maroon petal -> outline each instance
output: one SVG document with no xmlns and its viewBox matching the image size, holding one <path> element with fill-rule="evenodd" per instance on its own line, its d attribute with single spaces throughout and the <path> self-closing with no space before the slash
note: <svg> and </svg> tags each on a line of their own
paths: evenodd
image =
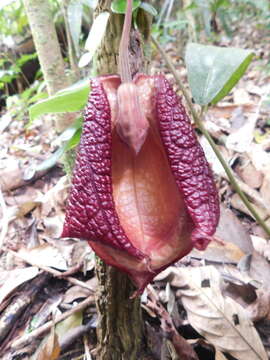
<svg viewBox="0 0 270 360">
<path fill-rule="evenodd" d="M 109 103 L 101 81 L 98 78 L 91 81 L 91 92 L 84 116 L 85 118 L 82 135 L 73 176 L 72 185 L 66 210 L 66 215 L 62 237 L 72 237 L 94 241 L 98 241 L 117 249 L 122 250 L 138 259 L 144 259 L 145 255 L 131 244 L 120 224 L 118 216 L 116 212 L 112 192 L 111 164 L 112 154 L 111 115 Z"/>
<path fill-rule="evenodd" d="M 160 75 L 155 77 L 157 118 L 160 124 L 160 132 L 169 161 L 173 173 L 180 192 L 184 195 L 184 200 L 195 226 L 191 238 L 195 246 L 200 249 L 205 249 L 216 229 L 220 215 L 218 196 L 212 173 L 201 146 L 199 144 L 194 131 L 180 99 L 164 76 Z"/>
</svg>

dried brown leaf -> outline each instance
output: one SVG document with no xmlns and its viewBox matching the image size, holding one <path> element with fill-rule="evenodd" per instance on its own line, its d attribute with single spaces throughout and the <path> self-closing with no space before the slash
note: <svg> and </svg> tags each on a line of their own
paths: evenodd
<svg viewBox="0 0 270 360">
<path fill-rule="evenodd" d="M 246 309 L 248 313 L 251 320 L 255 322 L 259 321 L 266 318 L 270 319 L 270 293 L 269 289 L 262 288 L 257 291 L 257 299 L 251 304 Z"/>
<path fill-rule="evenodd" d="M 188 319 L 194 328 L 220 351 L 228 352 L 239 360 L 259 360 L 267 360 L 267 355 L 257 332 L 252 323 L 248 318 L 247 313 L 240 305 L 230 298 L 222 296 L 220 289 L 221 276 L 213 266 L 200 267 L 187 269 L 182 268 L 178 272 L 189 282 L 189 289 L 181 289 L 182 297 L 182 301 L 188 315 Z"/>
<path fill-rule="evenodd" d="M 54 326 L 49 336 L 45 338 L 45 345 L 42 341 L 42 343 L 38 351 L 37 358 L 35 359 L 40 360 L 57 360 L 60 354 L 61 350 L 59 343 L 58 336 L 55 331 Z"/>
<path fill-rule="evenodd" d="M 248 162 L 242 166 L 239 172 L 240 172 L 240 175 L 244 182 L 249 186 L 254 189 L 260 188 L 262 184 L 263 180 L 263 176 L 262 172 L 256 169 L 254 165 L 250 162 Z"/>
<path fill-rule="evenodd" d="M 75 285 L 68 289 L 65 294 L 63 300 L 64 303 L 71 303 L 76 300 L 80 298 L 84 298 L 88 297 L 92 295 L 93 297 L 93 303 L 94 301 L 94 294 L 89 289 L 80 287 L 80 286 Z M 86 285 L 88 285 L 94 290 L 97 288 L 98 282 L 96 277 L 93 277 L 93 278 L 85 282 Z"/>
<path fill-rule="evenodd" d="M 215 360 L 227 360 L 226 356 L 221 352 L 217 350 L 216 349 Z"/>
<path fill-rule="evenodd" d="M 237 263 L 244 254 L 248 254 L 253 252 L 253 248 L 250 236 L 245 229 L 242 224 L 230 209 L 227 208 L 221 204 L 221 212 L 219 224 L 217 230 L 215 234 L 216 237 L 224 242 L 224 245 L 218 243 L 214 241 L 210 243 L 207 249 L 203 252 L 195 250 L 191 251 L 191 255 L 211 261 L 226 263 L 229 262 L 233 262 Z"/>
<path fill-rule="evenodd" d="M 63 255 L 59 250 L 59 249 L 49 244 L 44 244 L 30 249 L 24 248 L 22 247 L 18 252 L 18 254 L 22 256 L 25 260 L 29 260 L 30 264 L 40 265 L 49 267 L 53 267 L 60 270 L 66 270 L 68 269 L 66 260 L 65 259 Z"/>
<path fill-rule="evenodd" d="M 270 261 L 270 245 L 269 241 L 265 240 L 265 239 L 258 236 L 252 235 L 251 236 L 252 242 L 255 250 L 269 261 Z"/>
<path fill-rule="evenodd" d="M 268 206 L 270 206 L 270 173 L 268 173 L 264 178 L 262 184 L 262 185 L 260 189 L 260 193 L 262 197 Z"/>
<path fill-rule="evenodd" d="M 25 268 L 16 269 L 9 271 L 1 272 L 0 279 L 0 303 L 13 291 L 19 286 L 25 282 L 32 279 L 38 275 L 39 271 L 40 270 L 36 267 L 29 267 Z"/>
<path fill-rule="evenodd" d="M 231 205 L 236 209 L 254 218 L 254 217 L 251 213 L 246 207 L 240 197 L 236 192 L 231 198 Z M 256 211 L 262 219 L 266 219 L 269 215 L 267 210 L 253 203 L 252 205 Z"/>
</svg>

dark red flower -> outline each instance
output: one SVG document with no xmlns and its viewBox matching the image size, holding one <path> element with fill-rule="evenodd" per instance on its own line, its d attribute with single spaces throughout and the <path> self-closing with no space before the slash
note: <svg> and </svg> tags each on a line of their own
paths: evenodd
<svg viewBox="0 0 270 360">
<path fill-rule="evenodd" d="M 112 75 L 93 79 L 91 83 L 92 91 L 85 111 L 82 137 L 77 156 L 72 185 L 67 205 L 65 222 L 62 236 L 86 239 L 97 254 L 107 263 L 127 272 L 141 291 L 154 276 L 169 265 L 186 255 L 194 246 L 199 249 L 205 249 L 215 231 L 219 218 L 219 206 L 218 197 L 212 174 L 185 110 L 179 98 L 163 75 L 150 77 L 139 73 L 131 83 L 121 84 L 120 77 Z"/>
</svg>

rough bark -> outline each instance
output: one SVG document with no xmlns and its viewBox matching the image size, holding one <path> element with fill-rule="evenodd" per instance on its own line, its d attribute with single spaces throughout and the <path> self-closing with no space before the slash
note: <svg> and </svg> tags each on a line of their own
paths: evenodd
<svg viewBox="0 0 270 360">
<path fill-rule="evenodd" d="M 53 16 L 51 12 L 50 5 L 48 0 L 23 0 L 26 11 L 32 34 L 35 46 L 48 91 L 49 95 L 52 95 L 59 90 L 68 86 L 69 82 L 67 77 L 65 74 L 65 68 L 53 20 Z M 57 126 L 60 131 L 70 124 L 70 116 L 62 116 L 58 117 Z"/>
<path fill-rule="evenodd" d="M 97 360 L 144 360 L 143 337 L 143 327 L 140 303 L 140 298 L 129 299 L 135 289 L 128 276 L 120 272 L 116 269 L 106 265 L 101 260 L 97 259 L 96 266 L 96 271 L 99 282 L 98 290 L 96 296 L 96 301 L 99 318 L 97 333 L 98 337 Z M 118 61 L 118 51 L 122 28 L 124 19 L 124 15 L 112 14 L 108 24 L 105 37 L 99 50 L 97 56 L 97 71 L 98 75 L 117 73 Z M 142 55 L 142 38 L 151 32 L 146 27 L 147 20 L 145 18 L 143 22 L 144 26 L 142 37 L 139 32 L 134 30 L 131 32 L 130 45 L 130 54 L 132 73 L 139 71 L 143 71 L 146 63 Z M 111 1 L 107 0 L 100 0 L 97 9 L 97 13 L 105 10 L 109 10 Z"/>
</svg>

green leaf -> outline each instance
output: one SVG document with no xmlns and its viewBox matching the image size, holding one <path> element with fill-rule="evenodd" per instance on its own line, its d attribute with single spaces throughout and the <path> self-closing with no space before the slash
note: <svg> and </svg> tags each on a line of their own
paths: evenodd
<svg viewBox="0 0 270 360">
<path fill-rule="evenodd" d="M 251 50 L 246 50 L 235 48 L 228 48 L 204 45 L 193 43 L 187 45 L 185 60 L 188 72 L 188 79 L 195 102 L 200 105 L 215 104 L 228 94 L 243 75 L 251 61 L 254 54 Z"/>
<path fill-rule="evenodd" d="M 65 89 L 60 91 L 55 95 L 48 98 L 33 105 L 29 108 L 30 122 L 27 126 L 31 124 L 34 119 L 41 115 L 48 113 L 54 113 L 73 112 L 81 110 L 85 106 L 89 92 L 89 80 L 87 79 L 79 82 Z"/>
<path fill-rule="evenodd" d="M 144 2 L 142 2 L 139 7 L 141 8 L 152 15 L 153 17 L 157 16 L 158 12 L 157 11 L 151 4 Z"/>
<path fill-rule="evenodd" d="M 22 55 L 18 60 L 16 60 L 17 65 L 20 67 L 21 67 L 26 63 L 29 61 L 37 58 L 37 53 L 35 52 L 36 53 L 26 54 Z"/>
<path fill-rule="evenodd" d="M 64 154 L 65 150 L 66 144 L 64 144 L 58 149 L 48 158 L 39 164 L 35 167 L 35 171 L 43 171 L 51 168 L 56 164 L 60 157 Z"/>
<path fill-rule="evenodd" d="M 37 171 L 41 171 L 46 170 L 52 168 L 63 155 L 65 152 L 75 147 L 79 144 L 82 130 L 81 125 L 81 118 L 78 118 L 73 126 L 72 126 L 67 129 L 60 135 L 60 139 L 63 140 L 69 138 L 67 139 L 69 140 L 62 144 L 62 146 L 57 149 L 49 158 L 45 160 L 41 163 L 36 166 L 34 170 Z"/>
<path fill-rule="evenodd" d="M 126 8 L 126 0 L 114 0 L 111 5 L 111 9 L 114 13 L 125 14 Z M 136 10 L 141 4 L 141 1 L 137 0 L 133 0 L 133 2 L 132 11 Z"/>
<path fill-rule="evenodd" d="M 71 150 L 72 149 L 78 145 L 80 141 L 82 130 L 82 128 L 79 128 L 72 137 L 67 143 L 66 146 L 65 151 Z"/>
<path fill-rule="evenodd" d="M 81 58 L 79 63 L 79 67 L 82 67 L 86 65 L 90 62 L 96 51 L 100 45 L 105 33 L 109 18 L 110 14 L 110 13 L 106 11 L 101 13 L 95 18 L 87 38 L 85 45 L 85 49 L 89 51 L 88 53 L 84 54 Z"/>
<path fill-rule="evenodd" d="M 73 125 L 70 126 L 62 132 L 62 133 L 58 138 L 61 142 L 65 142 L 70 140 L 78 129 L 81 129 L 82 125 L 83 118 L 82 117 L 78 117 L 75 121 Z"/>
</svg>

